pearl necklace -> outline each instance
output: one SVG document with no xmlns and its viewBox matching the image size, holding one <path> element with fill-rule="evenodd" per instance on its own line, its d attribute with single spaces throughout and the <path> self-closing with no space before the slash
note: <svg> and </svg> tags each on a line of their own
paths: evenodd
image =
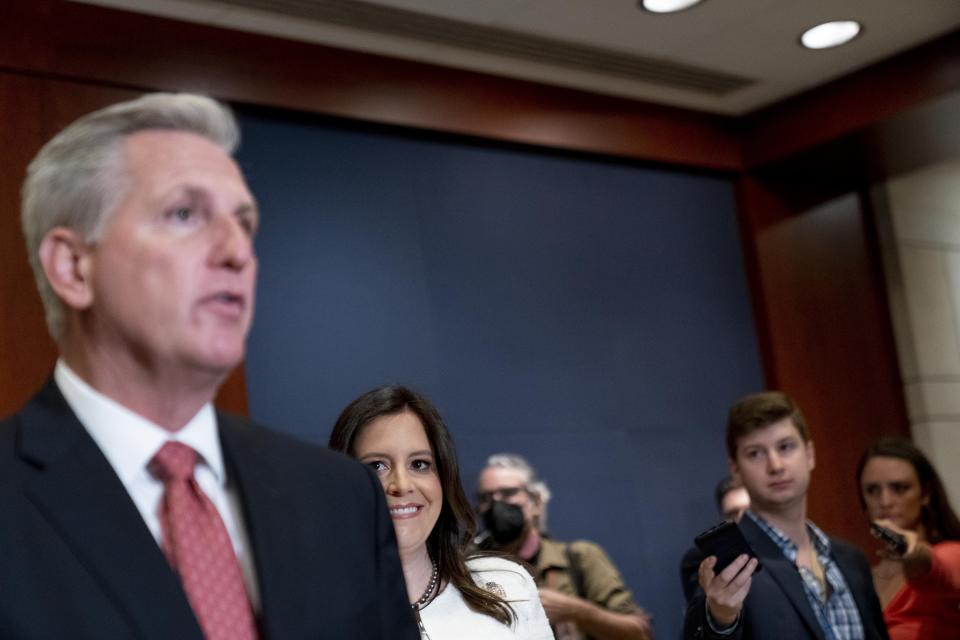
<svg viewBox="0 0 960 640">
<path fill-rule="evenodd" d="M 429 602 L 437 585 L 438 577 L 438 566 L 435 560 L 432 564 L 432 574 L 428 585 L 422 596 L 415 602 L 410 605 L 412 609 L 417 610 L 417 611 Z"/>
</svg>

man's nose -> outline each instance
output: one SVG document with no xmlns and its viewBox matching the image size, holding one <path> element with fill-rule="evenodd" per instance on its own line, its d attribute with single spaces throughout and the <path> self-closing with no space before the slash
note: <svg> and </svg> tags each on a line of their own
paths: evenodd
<svg viewBox="0 0 960 640">
<path fill-rule="evenodd" d="M 767 461 L 768 473 L 774 474 L 783 470 L 783 459 L 774 451 L 768 454 Z"/>
<path fill-rule="evenodd" d="M 214 244 L 211 259 L 216 266 L 224 266 L 232 269 L 241 270 L 254 260 L 253 239 L 241 220 L 235 216 L 225 215 L 217 218 L 213 223 Z"/>
</svg>

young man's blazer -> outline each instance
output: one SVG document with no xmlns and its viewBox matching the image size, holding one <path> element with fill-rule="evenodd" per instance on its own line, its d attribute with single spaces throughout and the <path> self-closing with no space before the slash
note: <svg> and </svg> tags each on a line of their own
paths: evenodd
<svg viewBox="0 0 960 640">
<path fill-rule="evenodd" d="M 699 587 L 688 607 L 685 619 L 684 640 L 725 638 L 736 640 L 827 640 L 806 597 L 799 572 L 761 528 L 748 517 L 743 517 L 738 525 L 764 568 L 753 576 L 750 591 L 745 601 L 739 625 L 732 635 L 723 636 L 713 633 L 706 620 L 705 594 Z M 874 589 L 870 569 L 862 553 L 844 542 L 831 538 L 831 553 L 852 593 L 863 624 L 865 640 L 889 640 L 878 599 Z"/>
</svg>

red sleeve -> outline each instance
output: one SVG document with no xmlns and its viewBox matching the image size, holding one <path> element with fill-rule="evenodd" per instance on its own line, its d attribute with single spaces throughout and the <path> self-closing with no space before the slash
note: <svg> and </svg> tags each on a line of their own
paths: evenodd
<svg viewBox="0 0 960 640">
<path fill-rule="evenodd" d="M 930 572 L 911 581 L 911 585 L 920 590 L 944 590 L 956 592 L 960 592 L 960 542 L 949 541 L 937 544 L 932 547 L 932 564 Z"/>
</svg>

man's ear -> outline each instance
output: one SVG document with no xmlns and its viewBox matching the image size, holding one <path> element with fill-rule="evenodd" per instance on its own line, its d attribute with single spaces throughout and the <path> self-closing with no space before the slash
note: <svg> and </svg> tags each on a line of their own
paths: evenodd
<svg viewBox="0 0 960 640">
<path fill-rule="evenodd" d="M 812 440 L 806 443 L 807 454 L 809 462 L 809 470 L 811 471 L 815 469 L 815 448 Z"/>
<path fill-rule="evenodd" d="M 91 260 L 90 247 L 74 230 L 63 227 L 55 227 L 47 232 L 41 242 L 38 252 L 40 263 L 51 286 L 56 293 L 67 306 L 77 310 L 88 308 L 93 302 L 93 293 L 90 280 L 91 270 Z"/>
<path fill-rule="evenodd" d="M 742 479 L 740 476 L 740 471 L 739 466 L 736 461 L 732 458 L 728 458 L 728 467 L 730 476 L 737 484 L 742 485 Z"/>
<path fill-rule="evenodd" d="M 530 510 L 537 522 L 539 522 L 539 518 L 543 512 L 543 505 L 542 496 L 538 493 L 531 492 L 527 492 L 531 506 Z"/>
</svg>

